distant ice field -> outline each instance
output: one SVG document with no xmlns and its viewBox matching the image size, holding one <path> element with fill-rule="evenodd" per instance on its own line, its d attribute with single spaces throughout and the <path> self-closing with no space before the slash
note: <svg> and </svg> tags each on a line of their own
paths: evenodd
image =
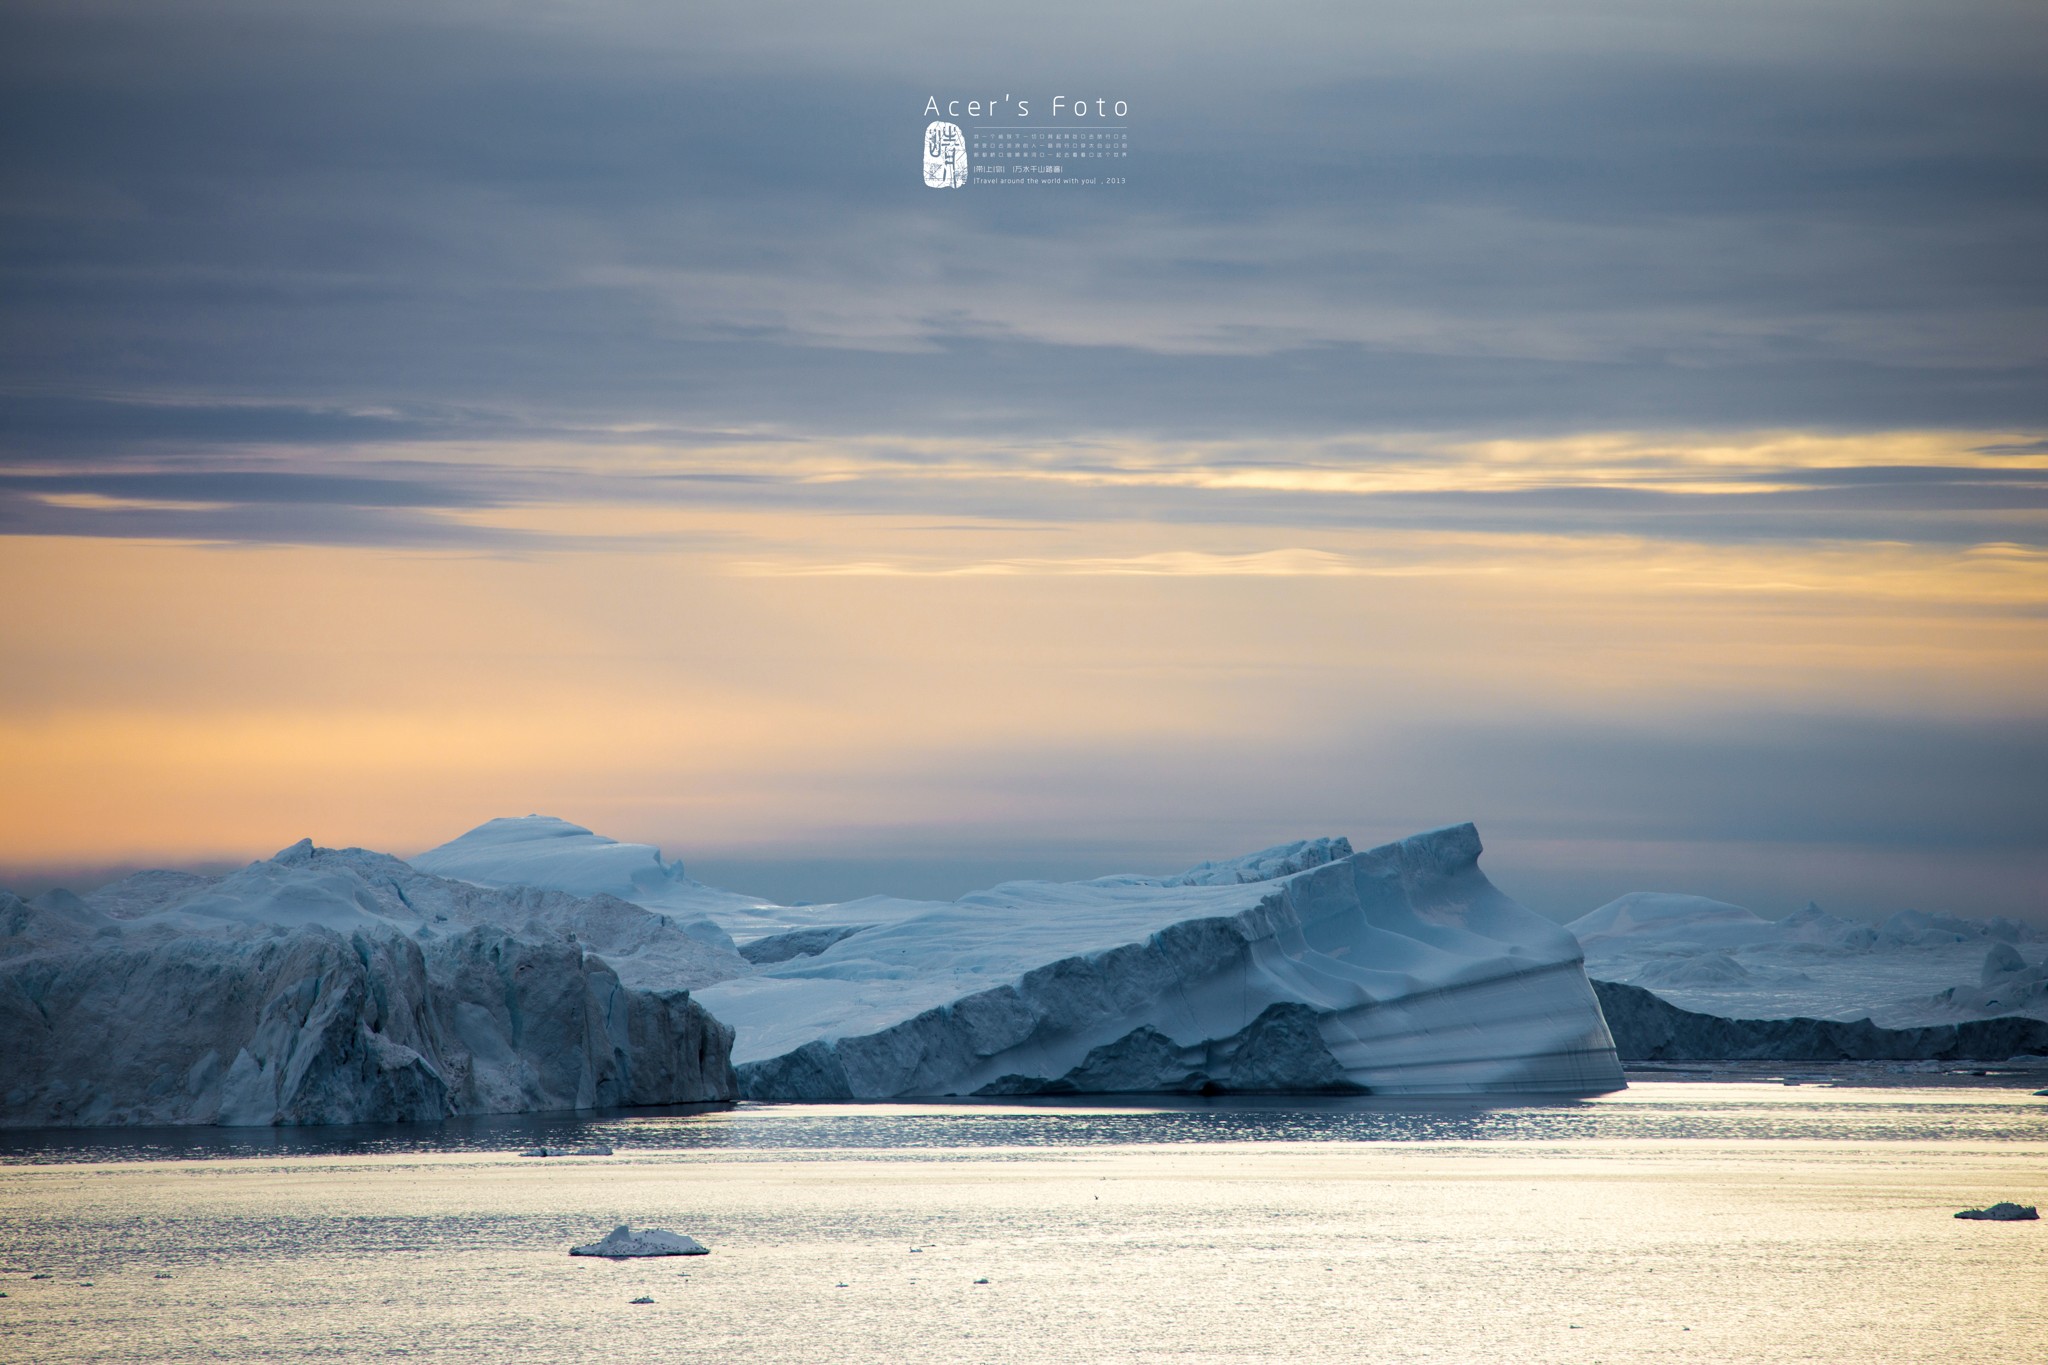
<svg viewBox="0 0 2048 1365">
<path fill-rule="evenodd" d="M 1692 895 L 1640 891 L 1619 898 L 1568 925 L 1582 943 L 1589 975 L 1646 988 L 1685 1009 L 1737 1018 L 1871 1019 L 1884 1028 L 1906 1028 L 2009 1015 L 2048 1018 L 2048 931 L 2002 918 L 1976 919 L 1942 913 L 1902 911 L 1877 924 L 1841 918 L 1812 905 L 1780 920 L 1768 920 L 1745 908 Z"/>
</svg>

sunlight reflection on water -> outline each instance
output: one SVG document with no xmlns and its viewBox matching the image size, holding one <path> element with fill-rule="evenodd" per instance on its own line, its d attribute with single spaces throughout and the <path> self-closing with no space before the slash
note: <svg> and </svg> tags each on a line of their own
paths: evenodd
<svg viewBox="0 0 2048 1365">
<path fill-rule="evenodd" d="M 2018 1092 L 1656 1085 L 1597 1101 L 1498 1108 L 1329 1104 L 752 1106 L 695 1114 L 536 1118 L 351 1131 L 11 1134 L 0 1156 L 0 1359 L 45 1361 L 272 1360 L 393 1355 L 436 1361 L 734 1360 L 1851 1361 L 2034 1362 L 2044 1338 L 2042 1225 L 1957 1222 L 1958 1207 L 2048 1195 L 2048 1102 Z M 692 1234 L 714 1248 L 709 1257 L 611 1264 L 565 1256 L 620 1220 Z M 511 1149 L 600 1141 L 618 1148 L 613 1158 L 516 1158 Z"/>
</svg>

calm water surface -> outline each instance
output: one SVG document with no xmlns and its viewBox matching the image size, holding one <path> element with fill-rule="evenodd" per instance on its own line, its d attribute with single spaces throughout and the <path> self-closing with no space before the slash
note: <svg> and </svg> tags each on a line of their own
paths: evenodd
<svg viewBox="0 0 2048 1365">
<path fill-rule="evenodd" d="M 2048 1204 L 2048 1101 L 2020 1091 L 1659 1083 L 1588 1103 L 1520 1107 L 1327 1105 L 746 1107 L 709 1112 L 341 1130 L 92 1132 L 0 1138 L 0 1361 L 836 1361 L 2025 1362 L 2048 1360 L 2048 1225 L 1957 1222 L 1954 1211 L 2004 1198 Z M 622 1220 L 693 1234 L 713 1248 L 709 1257 L 609 1264 L 564 1254 Z M 520 1159 L 518 1147 L 605 1141 L 612 1158 Z"/>
</svg>

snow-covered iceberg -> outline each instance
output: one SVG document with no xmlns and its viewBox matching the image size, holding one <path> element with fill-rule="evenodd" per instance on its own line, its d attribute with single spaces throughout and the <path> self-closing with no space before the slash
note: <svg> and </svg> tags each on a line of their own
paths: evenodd
<svg viewBox="0 0 2048 1365">
<path fill-rule="evenodd" d="M 621 900 L 526 889 L 499 892 L 429 876 L 381 853 L 319 849 L 305 841 L 222 879 L 146 873 L 83 898 L 55 892 L 27 902 L 0 892 L 0 1122 L 12 1125 L 171 1124 L 300 1124 L 434 1120 L 452 1115 L 685 1102 L 733 1097 L 729 1031 L 691 998 L 688 989 L 748 967 L 715 924 L 686 925 Z M 630 981 L 599 950 L 625 963 Z"/>
<path fill-rule="evenodd" d="M 2048 1017 L 2048 933 L 2004 918 L 1975 919 L 1907 910 L 1874 924 L 1833 916 L 1814 905 L 1775 921 L 1738 906 L 1689 895 L 1635 892 L 1619 898 L 1568 925 L 1584 946 L 1588 973 L 1596 979 L 1646 988 L 1686 1011 L 1735 1019 L 1871 1020 L 1882 1029 L 1917 1029 L 2009 1016 Z"/>
<path fill-rule="evenodd" d="M 1573 936 L 1504 896 L 1480 873 L 1478 832 L 1463 824 L 1357 854 L 1342 840 L 1305 841 L 1171 878 L 1124 876 L 1077 883 L 1015 882 L 942 904 L 848 902 L 819 917 L 842 928 L 882 910 L 873 923 L 699 992 L 697 999 L 736 1030 L 734 1059 L 748 1097 L 801 1100 L 950 1095 L 1152 1091 L 1340 1091 L 1403 1094 L 1609 1091 L 1624 1080 Z"/>
<path fill-rule="evenodd" d="M 569 1255 L 617 1259 L 708 1254 L 708 1249 L 693 1238 L 661 1229 L 645 1229 L 636 1233 L 627 1224 L 619 1224 L 602 1241 L 571 1247 Z"/>
<path fill-rule="evenodd" d="M 493 819 L 408 861 L 420 870 L 493 888 L 545 888 L 583 896 L 610 896 L 693 925 L 714 922 L 758 962 L 813 951 L 818 934 L 897 921 L 926 912 L 942 904 L 879 895 L 823 906 L 783 906 L 759 897 L 705 885 L 687 876 L 681 863 L 668 860 L 652 845 L 618 841 L 554 816 L 533 815 Z M 795 935 L 785 943 L 770 945 L 761 940 Z"/>
<path fill-rule="evenodd" d="M 746 1096 L 797 1100 L 939 1095 L 1189 1091 L 1379 1093 L 1600 1092 L 1623 1084 L 1614 1048 L 1571 935 L 1500 894 L 1478 869 L 1479 836 L 1466 824 L 1356 854 L 1344 839 L 1303 840 L 1165 877 L 1117 876 L 1076 883 L 1013 882 L 948 903 L 873 897 L 826 906 L 784 906 L 694 883 L 650 846 L 618 843 L 561 820 L 495 820 L 417 859 L 443 876 L 379 853 L 297 846 L 224 878 L 148 872 L 82 897 L 0 898 L 0 1025 L 25 1042 L 0 1056 L 0 1107 L 8 1123 L 345 1122 Z"/>
<path fill-rule="evenodd" d="M 554 816 L 494 818 L 450 841 L 406 860 L 422 872 L 491 887 L 520 886 L 563 891 L 579 896 L 608 895 L 694 921 L 713 911 L 744 916 L 747 910 L 772 907 L 759 898 L 704 885 L 687 876 L 682 863 L 669 861 L 653 846 L 615 840 Z"/>
</svg>

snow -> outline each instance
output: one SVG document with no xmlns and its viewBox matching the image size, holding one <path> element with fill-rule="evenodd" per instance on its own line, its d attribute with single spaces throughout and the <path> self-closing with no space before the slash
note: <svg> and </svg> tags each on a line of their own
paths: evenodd
<svg viewBox="0 0 2048 1365">
<path fill-rule="evenodd" d="M 423 872 L 489 887 L 523 886 L 564 891 L 580 896 L 606 895 L 688 919 L 700 919 L 715 912 L 744 915 L 747 910 L 768 906 L 761 899 L 702 885 L 687 876 L 681 863 L 664 861 L 660 850 L 650 845 L 617 841 L 555 816 L 531 815 L 496 818 L 407 861 Z"/>
<path fill-rule="evenodd" d="M 787 906 L 695 884 L 651 845 L 618 842 L 566 821 L 539 815 L 491 821 L 417 858 L 419 866 L 493 887 L 520 883 L 629 898 L 645 908 L 701 914 L 731 934 L 748 966 L 698 991 L 697 999 L 736 1029 L 736 1057 L 751 1096 L 800 1099 L 1090 1088 L 1372 1089 L 1397 1092 L 1610 1089 L 1621 1080 L 1573 939 L 1496 891 L 1477 870 L 1478 834 L 1464 825 L 1358 855 L 1344 838 L 1308 838 L 1165 877 L 1122 875 L 1075 883 L 1011 882 L 946 903 L 876 896 L 825 906 Z"/>
<path fill-rule="evenodd" d="M 1164 877 L 1125 875 L 1072 883 L 1011 882 L 946 903 L 871 896 L 834 905 L 789 907 L 695 883 L 651 846 L 622 843 L 550 816 L 490 821 L 410 863 L 377 852 L 297 844 L 221 878 L 145 872 L 83 897 L 0 898 L 0 1024 L 28 1041 L 0 1058 L 0 1112 L 8 1123 L 301 1123 L 367 1121 L 713 1098 L 734 1092 L 773 1099 L 1185 1090 L 1417 1093 L 1592 1092 L 1620 1087 L 1620 1069 L 1573 936 L 1503 896 L 1480 872 L 1477 830 L 1458 825 L 1357 854 L 1344 839 L 1306 839 Z"/>
<path fill-rule="evenodd" d="M 2041 932 L 2000 917 L 1979 920 L 1943 913 L 1902 911 L 1877 924 L 1841 918 L 1812 905 L 1776 921 L 1744 908 L 1698 896 L 1637 891 L 1594 910 L 1567 926 L 1582 942 L 1590 976 L 1647 988 L 1684 1009 L 1733 1018 L 1871 1019 L 1887 1029 L 1913 1028 L 2007 1015 L 2048 1019 L 2048 952 Z"/>
<path fill-rule="evenodd" d="M 25 902 L 0 892 L 0 1123 L 47 1125 L 214 1123 L 252 1125 L 434 1120 L 452 1115 L 682 1102 L 730 1097 L 729 1036 L 683 990 L 748 967 L 726 940 L 711 944 L 664 916 L 616 899 L 525 889 L 495 891 L 429 876 L 381 853 L 317 848 L 305 840 L 221 879 L 145 874 L 82 898 L 56 893 Z"/>
<path fill-rule="evenodd" d="M 1353 850 L 1348 840 L 1340 837 L 1303 840 L 1270 848 L 1235 859 L 1218 862 L 1205 862 L 1161 884 L 1195 886 L 1238 885 L 1272 880 L 1352 856 Z"/>
<path fill-rule="evenodd" d="M 827 906 L 780 906 L 761 898 L 703 885 L 685 876 L 681 863 L 663 861 L 660 850 L 650 845 L 616 841 L 554 816 L 496 818 L 410 860 L 419 869 L 489 887 L 523 886 L 555 889 L 579 895 L 608 895 L 687 921 L 713 921 L 738 944 L 794 932 L 863 927 L 900 920 L 932 909 L 936 903 L 873 896 Z"/>
<path fill-rule="evenodd" d="M 538 940 L 566 939 L 601 955 L 629 986 L 688 990 L 749 969 L 724 930 L 707 917 L 683 919 L 612 896 L 519 886 L 489 888 L 428 874 L 392 856 L 363 849 L 323 849 L 305 840 L 221 878 L 166 877 L 146 872 L 91 893 L 71 920 L 74 936 L 84 930 L 78 914 L 94 914 L 130 942 L 184 935 L 224 937 L 316 926 L 342 933 L 397 933 L 425 940 L 487 923 Z"/>
<path fill-rule="evenodd" d="M 1125 876 L 1075 883 L 1013 882 L 873 925 L 810 953 L 707 988 L 697 998 L 736 1030 L 735 1060 L 748 1096 L 796 1099 L 1120 1089 L 1365 1089 L 1382 1093 L 1529 1091 L 1587 1092 L 1620 1087 L 1619 1068 L 1571 935 L 1505 897 L 1478 871 L 1478 833 L 1469 825 L 1439 830 L 1357 855 L 1339 840 L 1289 846 L 1168 879 Z M 856 923 L 864 916 L 852 904 L 826 908 L 833 920 Z M 1255 868 L 1277 873 L 1266 881 L 1238 879 Z"/>
<path fill-rule="evenodd" d="M 570 1255 L 621 1259 L 626 1258 L 708 1254 L 708 1249 L 694 1239 L 661 1229 L 645 1229 L 635 1234 L 627 1224 L 620 1224 L 600 1242 L 571 1247 Z"/>
</svg>

